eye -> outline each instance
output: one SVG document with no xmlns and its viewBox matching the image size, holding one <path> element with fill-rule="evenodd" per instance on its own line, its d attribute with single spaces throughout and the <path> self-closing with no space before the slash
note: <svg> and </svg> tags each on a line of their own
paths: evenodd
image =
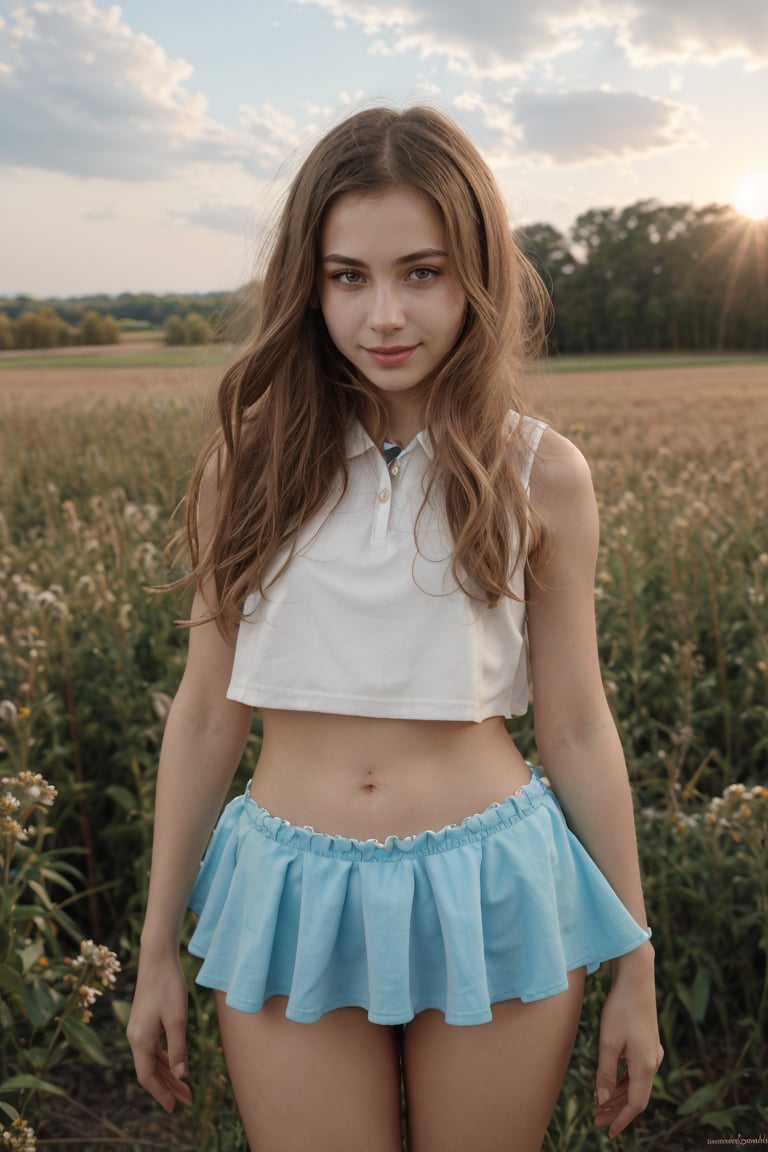
<svg viewBox="0 0 768 1152">
<path fill-rule="evenodd" d="M 439 270 L 434 268 L 426 267 L 419 267 L 409 271 L 409 278 L 417 282 L 427 282 L 435 278 L 440 275 Z"/>
<path fill-rule="evenodd" d="M 346 270 L 333 274 L 332 280 L 345 285 L 354 286 L 358 285 L 364 282 L 363 276 L 360 272 L 353 270 Z"/>
</svg>

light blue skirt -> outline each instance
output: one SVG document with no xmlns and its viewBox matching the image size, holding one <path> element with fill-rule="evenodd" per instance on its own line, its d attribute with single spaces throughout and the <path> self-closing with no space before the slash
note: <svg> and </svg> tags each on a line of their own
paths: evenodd
<svg viewBox="0 0 768 1152">
<path fill-rule="evenodd" d="M 196 982 L 225 992 L 230 1007 L 254 1013 L 273 995 L 288 996 L 286 1016 L 307 1024 L 342 1006 L 362 1006 L 373 1023 L 403 1024 L 425 1009 L 439 1009 L 451 1025 L 475 1025 L 492 1020 L 491 1004 L 507 999 L 538 1000 L 566 991 L 568 971 L 584 966 L 592 973 L 604 961 L 635 950 L 651 935 L 636 923 L 567 825 L 556 798 L 532 768 L 531 781 L 505 800 L 455 825 L 409 837 L 362 841 L 315 832 L 270 815 L 246 794 L 227 804 L 215 829 L 189 903 L 200 918 L 188 948 L 204 960 Z"/>
</svg>

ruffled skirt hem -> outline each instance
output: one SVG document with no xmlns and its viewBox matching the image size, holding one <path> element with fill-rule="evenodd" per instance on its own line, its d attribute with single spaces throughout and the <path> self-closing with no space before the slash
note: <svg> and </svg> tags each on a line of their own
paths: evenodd
<svg viewBox="0 0 768 1152">
<path fill-rule="evenodd" d="M 213 834 L 189 903 L 200 918 L 188 949 L 204 961 L 196 978 L 199 984 L 225 992 L 228 1006 L 254 1013 L 272 996 L 287 996 L 286 1017 L 310 1024 L 329 1011 L 346 1006 L 360 1006 L 374 1024 L 400 1024 L 429 1008 L 442 1011 L 448 1024 L 473 1025 L 492 1020 L 491 1004 L 507 999 L 540 1000 L 566 991 L 569 972 L 582 967 L 593 973 L 602 963 L 640 947 L 651 935 L 636 923 L 567 825 L 554 795 L 533 771 L 530 783 L 505 800 L 458 824 L 412 837 L 362 841 L 301 829 L 265 811 L 246 794 L 226 806 Z"/>
</svg>

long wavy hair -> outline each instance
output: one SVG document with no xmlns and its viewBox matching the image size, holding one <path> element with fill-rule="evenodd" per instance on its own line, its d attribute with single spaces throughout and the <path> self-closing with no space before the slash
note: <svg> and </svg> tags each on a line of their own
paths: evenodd
<svg viewBox="0 0 768 1152">
<path fill-rule="evenodd" d="M 496 181 L 476 149 L 458 127 L 434 109 L 376 107 L 359 112 L 332 129 L 316 144 L 292 182 L 277 228 L 262 287 L 260 312 L 250 341 L 225 371 L 218 392 L 218 419 L 194 471 L 187 495 L 187 534 L 193 567 L 182 583 L 213 582 L 218 603 L 212 615 L 226 631 L 241 618 L 244 598 L 257 588 L 263 596 L 288 563 L 297 532 L 347 480 L 346 431 L 354 417 L 375 428 L 384 427 L 385 409 L 371 385 L 333 345 L 316 301 L 321 230 L 330 207 L 346 194 L 378 194 L 401 186 L 416 190 L 437 208 L 443 220 L 451 265 L 467 301 L 464 325 L 454 347 L 427 387 L 425 420 L 434 448 L 430 487 L 439 478 L 453 546 L 453 574 L 468 596 L 492 605 L 511 595 L 510 574 L 541 544 L 542 532 L 518 477 L 524 449 L 519 425 L 511 431 L 508 410 L 524 411 L 521 384 L 525 361 L 543 346 L 549 317 L 549 298 L 541 280 L 515 243 Z M 201 555 L 196 514 L 201 484 L 214 466 L 219 482 L 211 545 Z"/>
</svg>

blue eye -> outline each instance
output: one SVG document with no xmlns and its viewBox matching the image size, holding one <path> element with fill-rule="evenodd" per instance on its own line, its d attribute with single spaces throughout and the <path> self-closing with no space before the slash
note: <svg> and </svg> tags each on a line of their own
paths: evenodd
<svg viewBox="0 0 768 1152">
<path fill-rule="evenodd" d="M 425 267 L 420 267 L 415 269 L 414 269 L 409 273 L 409 277 L 419 282 L 426 282 L 434 278 L 440 274 L 437 269 Z"/>
</svg>

